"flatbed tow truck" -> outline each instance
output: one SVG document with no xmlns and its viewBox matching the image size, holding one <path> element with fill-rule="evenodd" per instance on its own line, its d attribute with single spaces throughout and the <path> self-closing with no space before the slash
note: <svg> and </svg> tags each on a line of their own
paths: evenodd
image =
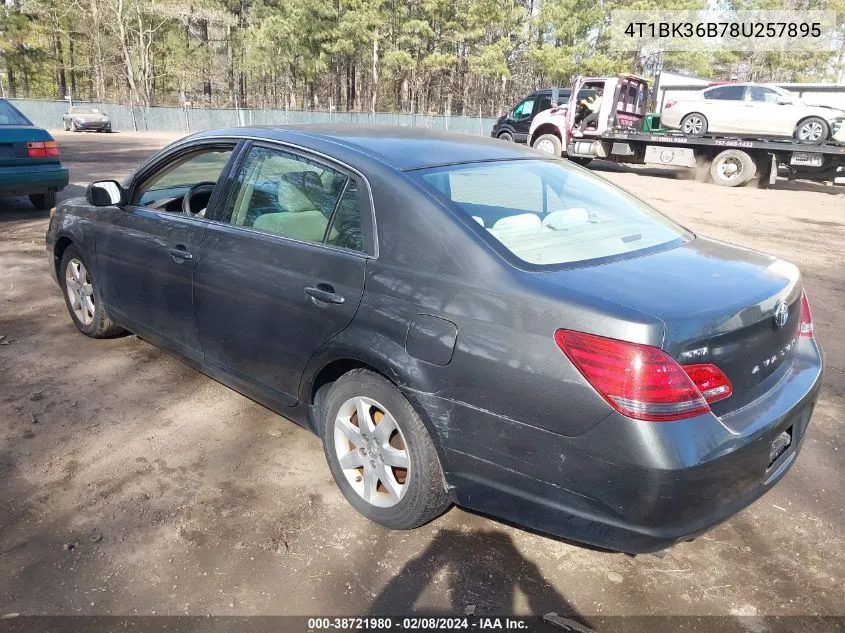
<svg viewBox="0 0 845 633">
<path fill-rule="evenodd" d="M 532 123 L 528 141 L 534 148 L 568 158 L 583 165 L 595 158 L 622 163 L 694 168 L 697 179 L 725 186 L 741 186 L 756 180 L 759 186 L 774 185 L 782 168 L 789 179 L 802 179 L 845 184 L 845 129 L 835 131 L 832 139 L 821 144 L 782 138 L 764 138 L 728 135 L 690 136 L 678 131 L 649 131 L 644 124 L 648 85 L 647 80 L 633 75 L 624 74 L 613 78 L 580 78 L 575 81 L 569 104 L 539 113 Z M 577 137 L 571 133 L 577 109 L 575 97 L 582 88 L 594 88 L 602 86 L 605 96 L 600 107 L 597 127 Z"/>
</svg>

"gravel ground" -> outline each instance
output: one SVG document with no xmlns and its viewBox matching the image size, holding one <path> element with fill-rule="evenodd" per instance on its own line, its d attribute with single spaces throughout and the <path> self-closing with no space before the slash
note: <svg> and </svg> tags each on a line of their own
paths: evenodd
<svg viewBox="0 0 845 633">
<path fill-rule="evenodd" d="M 584 617 L 624 614 L 768 615 L 845 614 L 845 336 L 841 327 L 845 302 L 845 189 L 807 183 L 779 183 L 775 190 L 729 189 L 693 182 L 672 171 L 596 166 L 598 170 L 697 232 L 776 254 L 801 266 L 828 364 L 824 387 L 803 451 L 795 467 L 770 494 L 698 540 L 674 547 L 665 558 L 606 553 L 526 532 L 458 509 L 414 532 L 392 532 L 368 522 L 354 512 L 334 486 L 317 438 L 133 336 L 99 342 L 77 334 L 47 270 L 43 240 L 48 214 L 34 211 L 25 199 L 0 200 L 0 420 L 0 614 L 262 614 L 465 613 L 576 613 Z M 168 140 L 166 136 L 56 133 L 73 181 L 62 197 L 81 195 L 87 182 L 98 177 L 121 177 Z"/>
</svg>

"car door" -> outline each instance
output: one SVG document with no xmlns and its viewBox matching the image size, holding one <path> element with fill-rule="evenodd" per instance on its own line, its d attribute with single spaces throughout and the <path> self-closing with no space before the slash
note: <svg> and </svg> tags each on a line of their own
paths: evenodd
<svg viewBox="0 0 845 633">
<path fill-rule="evenodd" d="M 725 85 L 712 88 L 702 93 L 704 100 L 700 107 L 708 122 L 708 131 L 715 133 L 739 133 L 744 131 L 743 124 L 743 118 L 745 114 L 745 104 L 744 99 L 745 85 Z M 687 109 L 692 112 L 696 110 L 695 105 L 691 105 Z"/>
<path fill-rule="evenodd" d="M 206 365 L 268 400 L 284 405 L 294 405 L 302 372 L 316 349 L 350 324 L 363 294 L 367 255 L 374 253 L 369 189 L 361 176 L 349 169 L 295 149 L 258 143 L 249 146 L 230 180 L 225 204 L 209 225 L 194 273 L 195 321 Z"/>
<path fill-rule="evenodd" d="M 531 122 L 534 114 L 534 109 L 537 98 L 535 94 L 521 101 L 513 110 L 511 116 L 514 133 L 514 140 L 519 143 L 527 143 L 529 135 Z"/>
<path fill-rule="evenodd" d="M 192 289 L 194 265 L 208 220 L 201 208 L 199 213 L 184 213 L 182 206 L 183 197 L 193 186 L 204 182 L 209 184 L 197 198 L 199 204 L 211 205 L 220 186 L 218 181 L 233 153 L 236 142 L 217 142 L 205 145 L 195 145 L 169 154 L 144 170 L 129 184 L 128 203 L 122 207 L 108 207 L 97 210 L 106 215 L 98 225 L 96 237 L 96 260 L 103 300 L 118 317 L 180 351 L 198 353 L 199 347 L 194 324 Z"/>
<path fill-rule="evenodd" d="M 794 125 L 791 114 L 792 106 L 779 103 L 778 99 L 779 95 L 776 91 L 764 86 L 749 86 L 746 94 L 742 124 L 743 130 L 748 132 L 765 136 L 791 136 Z"/>
</svg>

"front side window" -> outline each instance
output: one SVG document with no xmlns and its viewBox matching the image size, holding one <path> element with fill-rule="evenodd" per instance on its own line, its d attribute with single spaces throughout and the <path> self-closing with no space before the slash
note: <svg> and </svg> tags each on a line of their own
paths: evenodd
<svg viewBox="0 0 845 633">
<path fill-rule="evenodd" d="M 534 105 L 534 97 L 526 99 L 515 107 L 512 113 L 512 117 L 514 120 L 518 120 L 530 117 L 532 113 Z"/>
<path fill-rule="evenodd" d="M 171 160 L 148 177 L 133 192 L 130 204 L 160 211 L 182 212 L 182 198 L 193 187 L 200 184 L 209 184 L 204 193 L 206 202 L 232 154 L 233 148 L 224 148 L 216 147 L 193 152 Z M 199 204 L 198 209 L 203 205 Z"/>
<path fill-rule="evenodd" d="M 691 238 L 689 233 L 646 204 L 600 178 L 559 161 L 521 160 L 466 164 L 411 172 L 436 195 L 442 197 L 481 226 L 510 253 L 526 263 L 536 265 L 556 265 L 594 261 L 621 256 Z"/>
<path fill-rule="evenodd" d="M 745 90 L 745 86 L 729 85 L 711 89 L 703 93 L 706 99 L 719 100 L 732 100 L 737 101 L 742 100 Z"/>
<path fill-rule="evenodd" d="M 30 121 L 27 118 L 8 102 L 4 100 L 0 100 L 0 125 L 16 125 L 27 126 L 31 125 Z"/>
<path fill-rule="evenodd" d="M 777 103 L 778 99 L 778 93 L 768 88 L 756 86 L 749 87 L 749 99 L 754 102 Z"/>
<path fill-rule="evenodd" d="M 357 183 L 344 174 L 321 163 L 284 151 L 263 147 L 252 147 L 237 176 L 237 183 L 223 219 L 234 225 L 252 228 L 266 233 L 308 242 L 324 243 L 360 251 L 364 250 L 361 231 L 361 219 Z"/>
</svg>

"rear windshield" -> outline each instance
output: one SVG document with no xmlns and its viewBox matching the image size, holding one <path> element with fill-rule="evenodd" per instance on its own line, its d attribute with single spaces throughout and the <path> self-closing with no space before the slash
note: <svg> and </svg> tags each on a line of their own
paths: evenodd
<svg viewBox="0 0 845 633">
<path fill-rule="evenodd" d="M 30 121 L 25 117 L 16 109 L 6 101 L 0 99 L 0 125 L 31 125 Z"/>
<path fill-rule="evenodd" d="M 613 258 L 690 239 L 692 235 L 643 202 L 597 176 L 559 160 L 518 160 L 466 164 L 429 169 L 412 172 L 425 186 L 470 217 L 513 255 L 526 263 L 540 266 L 578 263 Z"/>
</svg>

